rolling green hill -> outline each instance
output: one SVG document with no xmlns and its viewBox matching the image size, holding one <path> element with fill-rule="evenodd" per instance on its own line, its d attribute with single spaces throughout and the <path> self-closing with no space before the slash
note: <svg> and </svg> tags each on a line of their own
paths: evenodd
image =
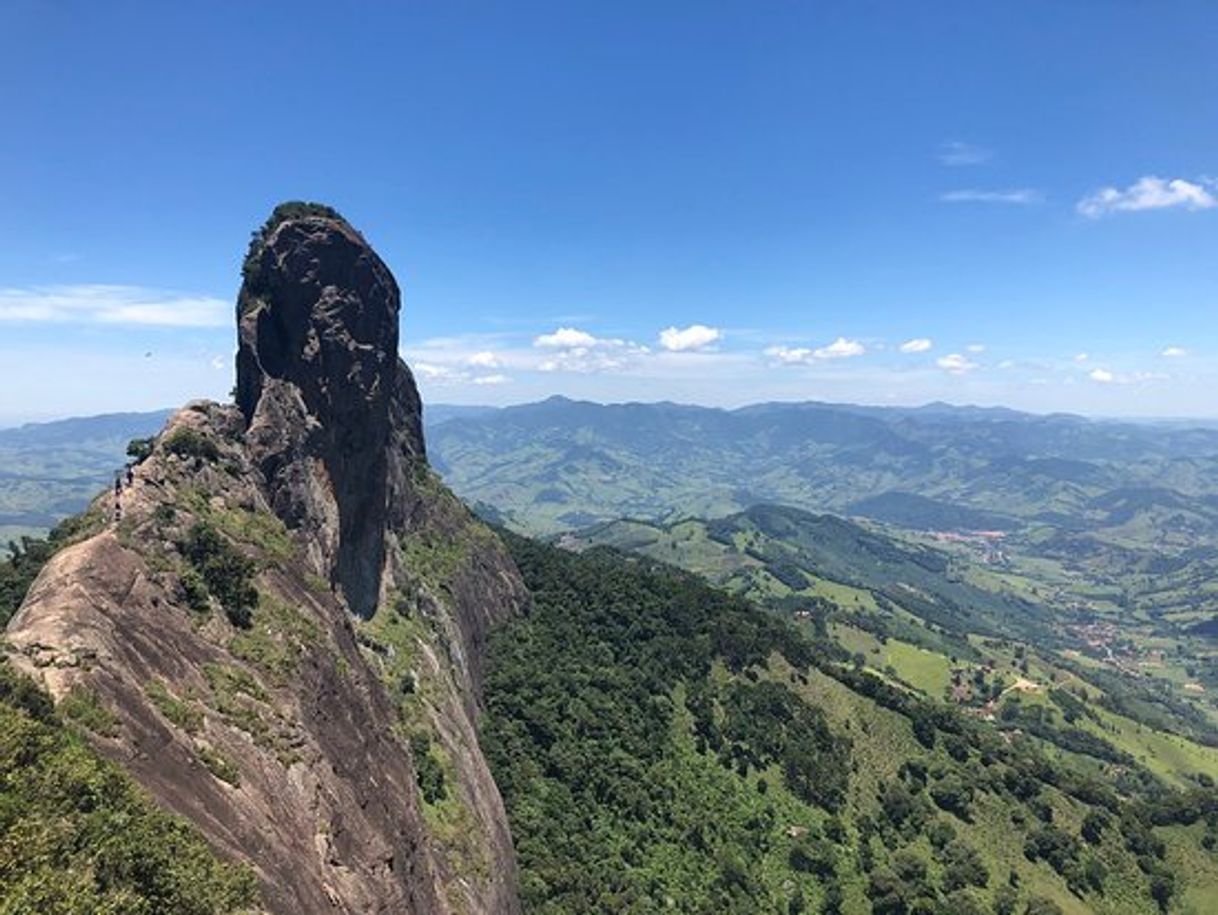
<svg viewBox="0 0 1218 915">
<path fill-rule="evenodd" d="M 1169 640 L 1149 625 L 1097 616 L 1086 604 L 1057 601 L 1015 561 L 996 567 L 979 559 L 972 544 L 944 543 L 781 506 L 757 506 L 747 511 L 712 521 L 686 520 L 666 526 L 626 519 L 560 537 L 558 543 L 572 549 L 611 546 L 679 566 L 830 636 L 873 671 L 932 697 L 996 717 L 1010 703 L 1036 704 L 1062 683 L 1117 717 L 1098 716 L 1081 721 L 1080 728 L 1102 724 L 1107 733 L 1126 736 L 1144 729 L 1182 741 L 1188 751 L 1158 771 L 1182 781 L 1199 772 L 1218 772 L 1218 723 L 1212 695 L 1197 679 L 1209 684 L 1215 658 L 1208 640 L 1177 633 Z M 1049 739 L 1079 745 L 1090 739 L 1076 733 L 1066 736 L 1040 728 Z M 1144 740 L 1131 755 L 1153 758 L 1158 753 Z M 1022 708 L 1012 711 L 1012 721 L 1025 719 Z M 1170 641 L 1175 656 L 1161 650 Z"/>
<path fill-rule="evenodd" d="M 1210 781 L 1186 781 L 1176 789 L 1119 749 L 1104 758 L 1080 738 L 1070 749 L 1038 737 L 1034 728 L 1058 728 L 1065 713 L 1031 699 L 1018 727 L 1006 727 L 929 698 L 860 664 L 830 638 L 795 628 L 670 566 L 598 547 L 578 554 L 509 535 L 509 546 L 534 598 L 533 613 L 502 628 L 492 643 L 483 741 L 506 803 L 518 849 L 526 910 L 537 913 L 612 912 L 1085 913 L 1205 912 L 1218 889 L 1218 799 Z"/>
<path fill-rule="evenodd" d="M 428 427 L 429 451 L 452 487 L 486 517 L 519 531 L 551 535 L 574 532 L 604 542 L 680 564 L 759 600 L 820 597 L 836 601 L 858 617 L 848 624 L 944 655 L 971 659 L 976 638 L 1020 637 L 1054 653 L 1054 664 L 1115 680 L 1110 700 L 1138 721 L 1197 740 L 1214 740 L 1218 712 L 1218 430 L 1181 424 L 1140 424 L 939 405 L 905 410 L 811 403 L 765 404 L 728 411 L 659 403 L 602 405 L 555 398 L 536 404 L 439 416 Z M 750 510 L 766 503 L 854 518 L 855 528 L 826 520 L 779 530 Z M 857 529 L 902 544 L 901 560 L 886 565 Z M 829 549 L 814 531 L 841 533 L 850 550 Z M 748 528 L 726 538 L 714 532 L 738 521 Z M 919 558 L 941 556 L 942 568 L 919 569 Z M 769 507 L 769 521 L 786 516 Z M 925 681 L 942 682 L 941 669 Z"/>
<path fill-rule="evenodd" d="M 693 520 L 666 526 L 634 521 L 612 522 L 570 535 L 563 542 L 613 546 L 642 553 L 701 572 L 711 580 L 759 600 L 821 596 L 863 610 L 900 604 L 923 622 L 950 632 L 1049 638 L 1053 632 L 1045 607 L 1012 595 L 979 587 L 963 578 L 962 565 L 942 550 L 899 540 L 833 515 L 815 515 L 785 506 L 759 505 L 737 514 L 705 522 Z"/>
</svg>

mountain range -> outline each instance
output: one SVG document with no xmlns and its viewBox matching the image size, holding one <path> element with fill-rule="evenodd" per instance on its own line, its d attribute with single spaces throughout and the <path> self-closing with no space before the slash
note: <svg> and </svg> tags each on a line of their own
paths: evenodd
<svg viewBox="0 0 1218 915">
<path fill-rule="evenodd" d="M 494 507 L 510 525 L 546 534 L 624 516 L 664 520 L 725 515 L 762 502 L 781 502 L 810 510 L 859 515 L 912 527 L 1010 529 L 1074 519 L 1105 527 L 1112 507 L 1132 492 L 1140 503 L 1134 509 L 1173 511 L 1188 502 L 1211 524 L 1218 502 L 1218 430 L 1092 420 L 1070 415 L 1033 415 L 1000 408 L 953 407 L 939 403 L 912 409 L 813 403 L 772 403 L 727 410 L 664 403 L 604 405 L 555 397 L 544 402 L 492 410 L 441 412 L 427 421 L 435 466 L 464 499 Z"/>
</svg>

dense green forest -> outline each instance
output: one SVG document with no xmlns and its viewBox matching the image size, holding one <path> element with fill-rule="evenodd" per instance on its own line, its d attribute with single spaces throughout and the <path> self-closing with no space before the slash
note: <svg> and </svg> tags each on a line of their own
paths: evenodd
<svg viewBox="0 0 1218 915">
<path fill-rule="evenodd" d="M 1062 750 L 1025 731 L 1001 731 L 861 668 L 834 643 L 809 637 L 775 617 L 671 567 L 600 548 L 579 555 L 508 535 L 509 546 L 535 599 L 531 615 L 502 629 L 492 643 L 484 742 L 514 828 L 528 912 L 582 911 L 971 913 L 1196 911 L 1217 885 L 1218 797 L 1205 779 L 1177 792 L 1128 759 L 1108 760 Z"/>
<path fill-rule="evenodd" d="M 205 915 L 254 909 L 257 901 L 257 887 L 250 869 L 221 863 L 191 825 L 158 809 L 120 768 L 99 758 L 83 737 L 81 728 L 104 736 L 116 726 L 112 716 L 85 692 L 72 693 L 56 707 L 45 693 L 0 658 L 0 913 L 7 915 Z"/>
</svg>

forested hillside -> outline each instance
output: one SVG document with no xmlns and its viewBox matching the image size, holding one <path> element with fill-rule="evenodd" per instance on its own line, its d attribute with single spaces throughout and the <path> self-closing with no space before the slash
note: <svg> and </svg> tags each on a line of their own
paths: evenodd
<svg viewBox="0 0 1218 915">
<path fill-rule="evenodd" d="M 864 668 L 834 643 L 796 631 L 780 620 L 668 566 L 602 549 L 576 554 L 511 536 L 508 543 L 534 598 L 532 614 L 501 629 L 492 646 L 483 742 L 508 808 L 521 865 L 524 900 L 530 912 L 802 912 L 1202 912 L 1218 886 L 1218 862 L 1209 852 L 1218 837 L 1218 800 L 1208 779 L 1174 790 L 1132 759 L 1105 760 L 1057 748 L 1020 729 L 1001 731 Z"/>
<path fill-rule="evenodd" d="M 113 913 L 117 915 L 205 915 L 254 910 L 259 898 L 251 869 L 221 862 L 192 827 L 158 808 L 120 767 L 99 758 L 81 734 L 87 731 L 102 740 L 116 733 L 117 721 L 88 690 L 77 691 L 55 706 L 49 696 L 0 657 L 0 911 L 8 915 L 68 915 L 72 913 Z"/>
<path fill-rule="evenodd" d="M 1214 648 L 1209 639 L 1103 610 L 1097 601 L 1068 600 L 1061 585 L 1049 586 L 987 541 L 946 542 L 780 506 L 758 506 L 743 513 L 711 521 L 688 520 L 669 525 L 620 520 L 561 537 L 560 543 L 576 549 L 605 544 L 676 564 L 831 639 L 876 673 L 971 714 L 996 718 L 1001 727 L 1026 729 L 1055 744 L 1110 760 L 1129 755 L 1176 783 L 1197 776 L 1218 777 L 1218 716 L 1210 686 L 1216 673 Z"/>
</svg>

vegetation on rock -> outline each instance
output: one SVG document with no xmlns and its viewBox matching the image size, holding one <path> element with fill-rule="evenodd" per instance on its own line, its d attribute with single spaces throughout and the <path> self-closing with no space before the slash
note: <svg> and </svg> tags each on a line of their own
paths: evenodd
<svg viewBox="0 0 1218 915">
<path fill-rule="evenodd" d="M 44 538 L 22 537 L 19 542 L 9 542 L 8 547 L 9 557 L 0 563 L 0 627 L 4 626 L 21 605 L 38 574 L 56 552 L 93 532 L 97 526 L 98 519 L 96 515 L 86 513 L 63 520 Z"/>
<path fill-rule="evenodd" d="M 242 266 L 242 279 L 247 284 L 252 284 L 256 273 L 257 261 L 261 254 L 266 240 L 282 223 L 290 220 L 311 217 L 342 219 L 338 211 L 325 204 L 303 201 L 287 201 L 277 205 L 262 226 L 251 233 L 251 238 Z M 247 287 L 252 291 L 251 285 Z"/>
<path fill-rule="evenodd" d="M 188 824 L 157 809 L 118 767 L 99 758 L 63 717 L 94 727 L 109 718 L 83 696 L 65 700 L 57 711 L 46 694 L 0 659 L 0 887 L 0 912 L 51 915 L 86 912 L 143 915 L 172 912 L 193 915 L 246 911 L 255 908 L 259 897 L 251 870 L 222 863 Z"/>
<path fill-rule="evenodd" d="M 183 585 L 192 606 L 197 606 L 199 601 L 198 582 L 218 601 L 232 624 L 243 629 L 250 627 L 254 609 L 258 602 L 258 593 L 252 582 L 257 563 L 240 553 L 213 525 L 199 521 L 191 527 L 179 547 L 199 579 L 183 578 Z"/>
<path fill-rule="evenodd" d="M 163 438 L 162 447 L 169 453 L 185 458 L 192 458 L 208 461 L 213 461 L 219 458 L 219 448 L 211 438 L 195 429 L 187 426 L 180 426 Z"/>
</svg>

